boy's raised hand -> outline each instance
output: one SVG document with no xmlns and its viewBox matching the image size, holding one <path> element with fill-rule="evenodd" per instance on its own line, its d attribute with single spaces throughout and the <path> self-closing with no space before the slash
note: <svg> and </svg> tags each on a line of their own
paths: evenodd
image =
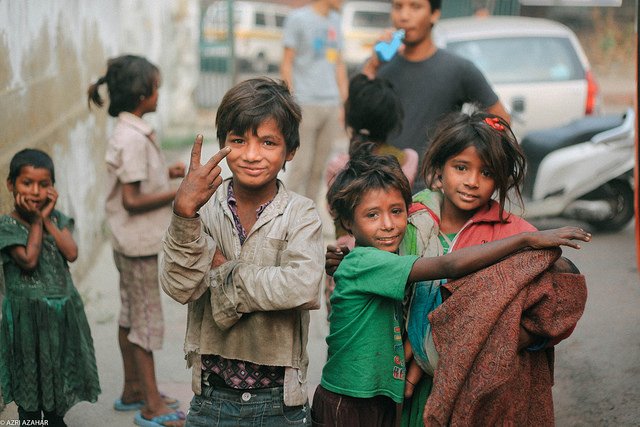
<svg viewBox="0 0 640 427">
<path fill-rule="evenodd" d="M 577 240 L 588 242 L 591 240 L 591 234 L 578 227 L 567 226 L 562 228 L 533 232 L 529 238 L 529 246 L 535 249 L 537 249 L 560 246 L 568 246 L 576 249 L 580 249 L 580 245 L 574 241 Z"/>
<path fill-rule="evenodd" d="M 199 134 L 196 138 L 191 153 L 189 168 L 177 191 L 174 202 L 174 211 L 176 215 L 187 218 L 191 218 L 195 217 L 198 211 L 211 197 L 222 182 L 221 169 L 218 165 L 232 149 L 228 147 L 225 147 L 212 156 L 205 164 L 201 164 L 201 155 L 203 140 L 203 136 Z"/>
</svg>

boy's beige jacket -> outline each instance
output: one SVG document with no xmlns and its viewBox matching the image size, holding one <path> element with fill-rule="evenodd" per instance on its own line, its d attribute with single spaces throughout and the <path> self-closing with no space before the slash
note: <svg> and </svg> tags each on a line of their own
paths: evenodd
<svg viewBox="0 0 640 427">
<path fill-rule="evenodd" d="M 307 387 L 309 309 L 319 309 L 320 287 L 324 272 L 324 249 L 321 220 L 312 201 L 297 194 L 288 192 L 278 180 L 278 193 L 261 215 L 241 247 L 227 201 L 227 191 L 230 180 L 226 180 L 194 219 L 186 219 L 174 215 L 164 239 L 160 270 L 160 282 L 165 292 L 179 303 L 189 303 L 185 349 L 187 364 L 193 371 L 192 387 L 195 394 L 201 394 L 201 354 L 215 354 L 226 358 L 242 360 L 264 365 L 285 366 L 284 404 L 288 406 L 302 405 L 308 400 Z M 229 262 L 212 270 L 211 263 L 217 246 Z"/>
</svg>

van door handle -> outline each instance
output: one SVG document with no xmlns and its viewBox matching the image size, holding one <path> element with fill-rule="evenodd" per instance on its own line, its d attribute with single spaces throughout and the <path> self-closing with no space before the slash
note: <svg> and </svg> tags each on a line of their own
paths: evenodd
<svg viewBox="0 0 640 427">
<path fill-rule="evenodd" d="M 522 97 L 515 97 L 517 98 L 512 98 L 511 110 L 515 113 L 523 113 L 525 110 L 525 99 Z"/>
</svg>

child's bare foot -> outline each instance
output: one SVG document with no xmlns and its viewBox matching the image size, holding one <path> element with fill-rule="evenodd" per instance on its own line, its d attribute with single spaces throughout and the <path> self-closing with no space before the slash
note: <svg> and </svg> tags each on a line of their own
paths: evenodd
<svg viewBox="0 0 640 427">
<path fill-rule="evenodd" d="M 122 392 L 122 397 L 115 400 L 113 406 L 116 411 L 134 411 L 143 409 L 145 406 L 144 395 L 141 390 L 133 391 L 127 390 Z M 180 402 L 176 399 L 166 395 L 164 393 L 160 393 L 160 397 L 165 405 L 172 409 L 179 409 Z"/>
<path fill-rule="evenodd" d="M 139 403 L 144 402 L 144 396 L 143 391 L 140 390 L 132 392 L 123 392 L 122 397 L 119 399 L 122 404 L 126 405 Z M 163 399 L 165 404 L 172 408 L 176 407 L 180 402 L 176 399 L 166 395 L 163 393 L 159 393 Z"/>
</svg>

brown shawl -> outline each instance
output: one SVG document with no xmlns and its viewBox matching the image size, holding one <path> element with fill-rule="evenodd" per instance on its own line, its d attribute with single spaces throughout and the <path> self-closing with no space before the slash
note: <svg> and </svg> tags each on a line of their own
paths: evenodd
<svg viewBox="0 0 640 427">
<path fill-rule="evenodd" d="M 555 425 L 551 390 L 553 383 L 553 348 L 535 352 L 517 350 L 520 323 L 532 334 L 553 338 L 560 337 L 571 331 L 582 314 L 586 303 L 587 292 L 584 275 L 554 273 L 547 270 L 561 254 L 559 249 L 522 251 L 492 266 L 446 285 L 451 295 L 443 304 L 429 315 L 436 348 L 440 355 L 434 378 L 433 389 L 425 407 L 426 426 L 461 425 L 490 425 L 543 426 Z"/>
</svg>

